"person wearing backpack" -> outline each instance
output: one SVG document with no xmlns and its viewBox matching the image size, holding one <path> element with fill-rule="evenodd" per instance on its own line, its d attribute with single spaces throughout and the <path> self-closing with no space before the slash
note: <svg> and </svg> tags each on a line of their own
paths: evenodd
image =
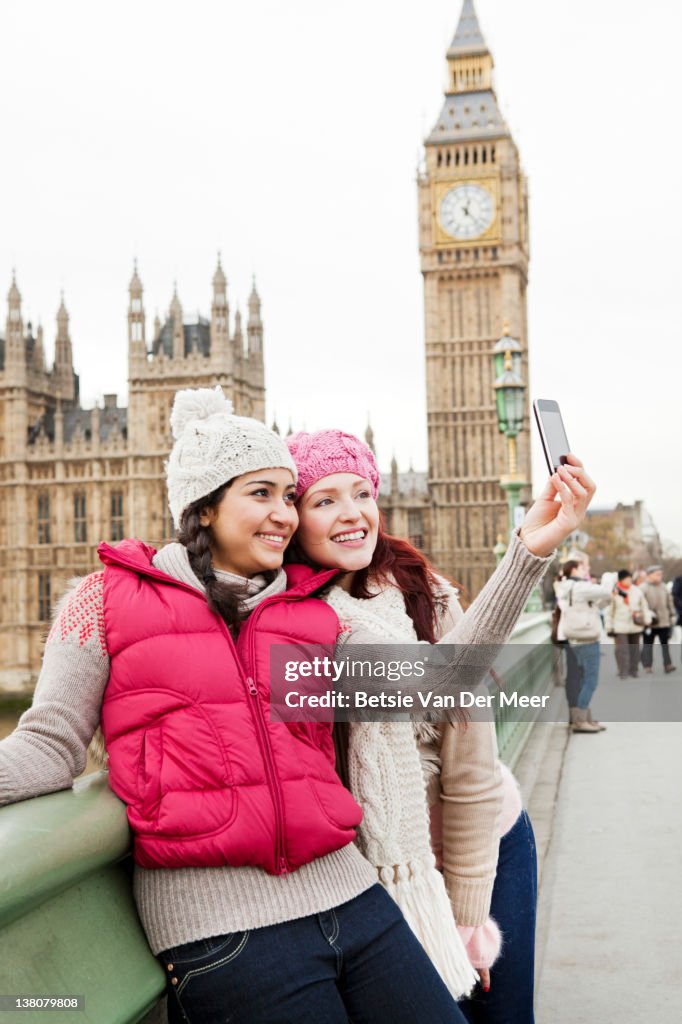
<svg viewBox="0 0 682 1024">
<path fill-rule="evenodd" d="M 599 678 L 601 622 L 599 608 L 608 604 L 611 598 L 611 589 L 592 582 L 589 573 L 589 561 L 568 560 L 562 568 L 563 580 L 556 585 L 556 593 L 561 613 L 561 622 L 563 633 L 582 672 L 582 682 L 576 705 L 570 709 L 572 729 L 576 733 L 596 733 L 604 730 L 605 726 L 593 719 L 590 708 L 591 699 L 597 687 Z"/>
</svg>

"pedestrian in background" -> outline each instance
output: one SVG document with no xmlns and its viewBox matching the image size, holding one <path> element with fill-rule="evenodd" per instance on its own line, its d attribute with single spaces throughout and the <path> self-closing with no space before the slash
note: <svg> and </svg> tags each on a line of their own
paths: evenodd
<svg viewBox="0 0 682 1024">
<path fill-rule="evenodd" d="M 632 582 L 632 573 L 627 569 L 620 569 L 618 573 L 618 581 L 614 587 L 610 603 L 606 611 L 605 626 L 608 635 L 613 635 L 615 642 L 615 655 L 619 678 L 624 680 L 628 677 L 637 678 L 640 658 L 640 639 L 645 628 L 651 624 L 652 616 L 641 589 Z"/>
<path fill-rule="evenodd" d="M 652 614 L 652 623 L 644 630 L 644 644 L 642 652 L 642 662 L 645 672 L 649 673 L 653 672 L 653 645 L 657 636 L 661 645 L 665 673 L 676 671 L 672 664 L 669 648 L 670 634 L 676 620 L 676 614 L 673 598 L 663 581 L 663 570 L 661 565 L 652 565 L 647 568 L 647 579 L 641 588 Z"/>
<path fill-rule="evenodd" d="M 591 581 L 589 557 L 581 552 L 581 560 L 570 560 L 564 564 L 562 572 L 564 578 L 557 586 L 557 597 L 561 611 L 563 633 L 582 672 L 582 683 L 575 705 L 570 710 L 573 733 L 593 733 L 602 731 L 606 728 L 595 720 L 591 714 L 590 703 L 598 684 L 601 652 L 600 641 L 602 626 L 599 608 L 610 602 L 611 589 Z"/>
</svg>

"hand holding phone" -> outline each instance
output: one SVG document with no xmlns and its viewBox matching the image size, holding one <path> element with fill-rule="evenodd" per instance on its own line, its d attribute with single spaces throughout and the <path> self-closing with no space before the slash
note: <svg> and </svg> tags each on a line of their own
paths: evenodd
<svg viewBox="0 0 682 1024">
<path fill-rule="evenodd" d="M 571 453 L 558 404 L 550 400 L 535 400 L 533 406 L 550 475 L 544 489 L 527 512 L 520 530 L 520 536 L 531 553 L 546 557 L 581 525 L 596 489 L 595 484 L 586 472 L 581 461 Z"/>
</svg>

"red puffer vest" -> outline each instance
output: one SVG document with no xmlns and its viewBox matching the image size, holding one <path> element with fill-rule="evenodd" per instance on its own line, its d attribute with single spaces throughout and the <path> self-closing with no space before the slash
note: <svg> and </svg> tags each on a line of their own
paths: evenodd
<svg viewBox="0 0 682 1024">
<path fill-rule="evenodd" d="M 297 584 L 286 592 L 264 599 L 242 626 L 236 646 L 223 620 L 209 610 L 204 594 L 152 567 L 153 549 L 137 541 L 125 541 L 114 548 L 102 543 L 98 551 L 104 566 L 104 616 L 111 667 L 102 710 L 102 726 L 109 756 L 111 789 L 124 801 L 135 838 L 135 861 L 145 867 L 256 865 L 273 874 L 283 874 L 351 843 L 363 813 L 336 776 L 330 724 L 271 722 L 268 709 L 271 643 L 334 644 L 338 631 L 338 618 L 325 602 L 309 597 L 334 575 L 296 570 Z"/>
</svg>

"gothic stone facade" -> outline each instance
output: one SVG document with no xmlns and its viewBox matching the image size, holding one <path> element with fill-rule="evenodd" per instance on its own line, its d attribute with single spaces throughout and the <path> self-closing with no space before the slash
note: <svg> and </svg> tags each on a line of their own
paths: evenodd
<svg viewBox="0 0 682 1024">
<path fill-rule="evenodd" d="M 8 297 L 8 313 L 4 337 L 0 333 L 0 690 L 25 690 L 37 676 L 49 610 L 70 577 L 87 573 L 100 565 L 95 549 L 101 539 L 116 542 L 127 536 L 140 536 L 156 547 L 171 539 L 171 523 L 166 501 L 163 465 L 170 447 L 169 416 L 173 395 L 178 388 L 222 385 L 239 414 L 265 419 L 262 306 L 254 285 L 248 301 L 248 319 L 245 334 L 237 311 L 232 331 L 226 279 L 219 261 L 213 280 L 211 318 L 186 319 L 175 292 L 165 324 L 156 319 L 151 344 L 147 342 L 142 285 L 136 268 L 129 286 L 128 334 L 129 406 L 120 408 L 115 395 L 105 395 L 103 408 L 83 409 L 80 404 L 78 378 L 74 372 L 68 313 L 62 301 L 58 314 L 54 365 L 47 369 L 41 327 L 35 332 L 22 320 L 21 297 L 14 279 Z"/>
</svg>

